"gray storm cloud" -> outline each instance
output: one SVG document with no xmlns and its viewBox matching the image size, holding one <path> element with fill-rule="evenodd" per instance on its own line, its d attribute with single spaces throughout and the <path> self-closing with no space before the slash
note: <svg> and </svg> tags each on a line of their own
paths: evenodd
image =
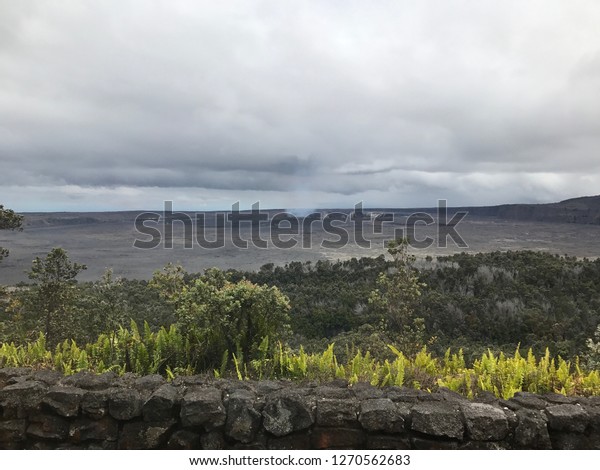
<svg viewBox="0 0 600 470">
<path fill-rule="evenodd" d="M 147 207 L 148 200 L 173 199 L 215 207 L 239 200 L 260 199 L 275 207 L 350 206 L 363 199 L 366 206 L 430 205 L 442 197 L 457 205 L 551 200 L 598 192 L 600 136 L 600 4 L 594 1 L 423 2 L 237 1 L 74 1 L 0 0 L 0 201 L 21 210 Z"/>
</svg>

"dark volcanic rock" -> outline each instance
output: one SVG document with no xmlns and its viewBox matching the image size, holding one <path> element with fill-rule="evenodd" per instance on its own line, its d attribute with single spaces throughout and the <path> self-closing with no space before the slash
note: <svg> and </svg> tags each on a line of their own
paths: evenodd
<svg viewBox="0 0 600 470">
<path fill-rule="evenodd" d="M 196 426 L 202 426 L 208 430 L 225 425 L 226 415 L 225 408 L 221 399 L 222 392 L 216 388 L 199 388 L 195 387 L 188 389 L 183 399 L 180 414 L 183 426 L 187 427 Z"/>
<path fill-rule="evenodd" d="M 119 449 L 158 449 L 166 445 L 171 430 L 175 425 L 175 420 L 162 423 L 149 423 L 145 421 L 137 421 L 130 423 L 125 423 L 119 437 Z"/>
<path fill-rule="evenodd" d="M 322 398 L 317 400 L 317 424 L 326 427 L 352 427 L 357 425 L 358 411 L 358 404 L 356 400 L 352 398 L 342 399 L 332 399 Z"/>
<path fill-rule="evenodd" d="M 129 420 L 142 415 L 143 399 L 139 391 L 131 389 L 114 389 L 109 395 L 109 412 L 112 417 L 119 420 Z"/>
<path fill-rule="evenodd" d="M 58 440 L 64 440 L 68 436 L 69 428 L 69 422 L 63 418 L 57 416 L 44 414 L 39 414 L 34 417 L 30 418 L 30 423 L 26 431 L 29 436 L 43 439 Z"/>
<path fill-rule="evenodd" d="M 316 395 L 318 399 L 322 398 L 327 399 L 342 399 L 346 400 L 354 398 L 354 393 L 346 387 L 339 386 L 335 387 L 328 384 L 329 385 L 320 386 L 316 388 Z"/>
<path fill-rule="evenodd" d="M 84 414 L 95 419 L 100 419 L 108 414 L 108 393 L 105 391 L 88 391 L 84 396 L 81 403 L 81 409 Z"/>
<path fill-rule="evenodd" d="M 468 403 L 471 401 L 462 395 L 458 393 L 443 387 L 439 387 L 441 388 L 435 393 L 432 395 L 437 399 L 442 399 L 449 402 L 456 403 Z"/>
<path fill-rule="evenodd" d="M 348 386 L 345 381 L 324 385 L 313 383 L 296 384 L 290 381 L 258 383 L 250 381 L 214 380 L 206 375 L 187 378 L 169 383 L 159 376 L 140 377 L 129 373 L 118 379 L 111 374 L 98 377 L 85 373 L 61 379 L 51 371 L 26 371 L 19 369 L 0 370 L 0 449 L 268 449 L 370 449 L 374 450 L 433 449 L 600 449 L 600 401 L 593 397 L 566 397 L 556 394 L 546 394 L 543 398 L 529 393 L 520 393 L 510 400 L 501 400 L 489 396 L 479 397 L 486 403 L 467 400 L 447 390 L 431 394 L 406 388 L 395 387 L 378 389 L 367 384 Z"/>
<path fill-rule="evenodd" d="M 521 407 L 532 409 L 542 410 L 546 408 L 547 403 L 538 396 L 534 394 L 527 392 L 517 392 L 514 396 L 509 402 L 515 403 Z"/>
<path fill-rule="evenodd" d="M 544 400 L 551 404 L 577 404 L 580 399 L 577 397 L 568 397 L 564 395 L 557 393 L 547 393 L 542 396 Z"/>
<path fill-rule="evenodd" d="M 509 428 L 509 432 L 511 432 L 515 430 L 518 424 L 519 420 L 515 412 L 510 409 L 503 407 L 504 408 L 500 408 L 503 412 L 505 416 L 507 419 L 507 423 Z"/>
<path fill-rule="evenodd" d="M 410 439 L 404 435 L 395 435 L 384 434 L 380 435 L 367 435 L 367 441 L 366 448 L 376 450 L 406 450 L 411 448 Z"/>
<path fill-rule="evenodd" d="M 200 440 L 202 449 L 207 450 L 218 450 L 225 449 L 226 445 L 223 433 L 219 431 L 214 430 L 207 433 L 201 435 Z"/>
<path fill-rule="evenodd" d="M 69 435 L 72 441 L 77 443 L 91 440 L 106 441 L 116 441 L 118 436 L 118 422 L 109 417 L 107 417 L 100 419 L 80 418 L 70 424 Z"/>
<path fill-rule="evenodd" d="M 73 375 L 63 378 L 60 382 L 61 385 L 70 386 L 87 390 L 101 390 L 109 388 L 112 386 L 117 378 L 116 374 L 112 372 L 108 372 L 98 375 L 91 372 L 87 372 L 79 372 Z"/>
<path fill-rule="evenodd" d="M 363 400 L 379 398 L 384 398 L 384 390 L 381 388 L 373 386 L 368 383 L 363 382 L 359 382 L 353 386 L 353 392 L 355 397 L 359 400 Z"/>
<path fill-rule="evenodd" d="M 278 391 L 282 389 L 283 385 L 279 382 L 277 382 L 270 380 L 264 380 L 266 381 L 261 381 L 254 383 L 254 388 L 257 394 L 261 396 L 266 396 Z"/>
<path fill-rule="evenodd" d="M 298 431 L 309 428 L 315 421 L 315 410 L 316 406 L 314 398 L 307 397 L 290 391 L 283 390 L 277 394 L 269 397 L 262 413 L 264 418 L 263 425 L 266 430 L 272 434 L 280 437 Z"/>
<path fill-rule="evenodd" d="M 43 403 L 47 408 L 64 417 L 72 417 L 78 415 L 81 403 L 86 393 L 84 390 L 75 387 L 53 386 L 47 393 L 43 399 Z"/>
<path fill-rule="evenodd" d="M 431 401 L 439 401 L 443 400 L 443 396 L 435 396 L 432 394 L 419 390 L 410 388 L 393 386 L 386 389 L 384 393 L 384 397 L 388 398 L 395 402 L 413 403 Z"/>
<path fill-rule="evenodd" d="M 37 381 L 42 382 L 49 386 L 55 385 L 64 377 L 61 373 L 54 370 L 44 369 L 42 370 L 36 371 L 31 375 L 32 379 Z"/>
<path fill-rule="evenodd" d="M 155 391 L 166 383 L 165 378 L 160 375 L 154 374 L 153 375 L 143 376 L 136 379 L 133 384 L 134 388 L 135 388 L 143 392 L 147 392 L 151 393 Z"/>
<path fill-rule="evenodd" d="M 0 443 L 14 443 L 19 442 L 24 440 L 27 426 L 27 421 L 23 419 L 18 420 L 0 421 Z"/>
<path fill-rule="evenodd" d="M 514 440 L 516 448 L 527 449 L 551 449 L 551 443 L 548 431 L 546 415 L 541 411 L 535 410 L 522 409 L 515 412 L 519 421 L 514 433 Z"/>
<path fill-rule="evenodd" d="M 243 443 L 248 443 L 253 440 L 260 426 L 262 416 L 260 412 L 256 410 L 254 405 L 255 397 L 250 391 L 239 390 L 230 395 L 227 407 L 227 417 L 225 425 L 225 431 L 226 435 L 234 439 Z"/>
<path fill-rule="evenodd" d="M 484 403 L 492 405 L 498 405 L 499 403 L 499 399 L 492 393 L 488 391 L 481 391 L 483 392 L 479 392 L 474 400 L 475 402 Z"/>
<path fill-rule="evenodd" d="M 158 388 L 146 402 L 143 407 L 143 415 L 145 421 L 165 421 L 173 418 L 177 407 L 180 403 L 180 398 L 176 388 L 169 384 L 164 384 Z"/>
<path fill-rule="evenodd" d="M 585 435 L 577 433 L 552 432 L 550 436 L 553 449 L 562 450 L 579 450 L 598 449 L 595 445 L 593 437 L 589 437 Z"/>
<path fill-rule="evenodd" d="M 396 404 L 387 398 L 381 398 L 377 399 L 372 399 L 361 401 L 359 420 L 363 428 L 368 431 L 401 432 L 404 427 L 404 419 Z"/>
<path fill-rule="evenodd" d="M 175 450 L 185 450 L 200 449 L 200 434 L 187 430 L 179 430 L 174 432 L 172 436 L 168 439 L 167 448 Z"/>
<path fill-rule="evenodd" d="M 578 397 L 576 398 L 577 402 L 578 403 L 584 406 L 593 407 L 600 407 L 600 396 L 590 396 L 588 397 Z"/>
<path fill-rule="evenodd" d="M 0 389 L 6 386 L 27 380 L 31 374 L 31 369 L 27 368 L 19 368 L 9 367 L 7 368 L 0 368 Z"/>
<path fill-rule="evenodd" d="M 458 449 L 459 445 L 458 441 L 450 440 L 429 439 L 425 437 L 413 437 L 410 439 L 412 448 L 419 450 L 454 450 Z"/>
<path fill-rule="evenodd" d="M 510 450 L 509 444 L 504 441 L 500 442 L 486 441 L 471 441 L 459 446 L 459 450 Z"/>
<path fill-rule="evenodd" d="M 305 432 L 301 432 L 293 434 L 278 438 L 270 439 L 268 442 L 268 449 L 275 450 L 301 450 L 310 449 L 310 435 Z"/>
<path fill-rule="evenodd" d="M 17 418 L 24 418 L 31 412 L 35 412 L 41 408 L 41 401 L 47 390 L 47 386 L 41 382 L 33 381 L 24 381 L 5 386 L 0 392 L 0 409 L 4 418 L 12 419 Z"/>
<path fill-rule="evenodd" d="M 507 435 L 509 431 L 507 418 L 505 414 L 502 410 L 491 405 L 480 403 L 466 403 L 462 405 L 462 410 L 468 434 L 471 439 L 481 441 L 496 441 L 503 440 Z"/>
<path fill-rule="evenodd" d="M 420 403 L 414 406 L 411 413 L 411 429 L 428 435 L 442 437 L 457 439 L 462 439 L 464 434 L 464 428 L 459 408 L 454 404 L 446 402 L 432 402 L 428 403 Z"/>
<path fill-rule="evenodd" d="M 588 415 L 590 431 L 593 433 L 597 433 L 600 434 L 600 406 L 586 406 L 585 409 Z"/>
<path fill-rule="evenodd" d="M 548 422 L 550 429 L 561 431 L 566 431 L 570 432 L 583 433 L 585 430 L 589 421 L 589 415 L 581 406 L 570 404 L 561 404 L 550 406 L 546 409 L 546 411 L 548 418 Z"/>
<path fill-rule="evenodd" d="M 165 422 L 135 422 L 125 423 L 119 438 L 118 445 L 119 449 L 158 449 L 166 445 L 171 430 L 175 425 L 175 420 Z"/>
</svg>

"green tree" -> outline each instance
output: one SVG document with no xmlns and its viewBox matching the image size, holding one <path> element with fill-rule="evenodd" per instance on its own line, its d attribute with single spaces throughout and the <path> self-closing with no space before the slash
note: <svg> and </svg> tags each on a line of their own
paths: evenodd
<svg viewBox="0 0 600 470">
<path fill-rule="evenodd" d="M 596 341 L 590 338 L 586 341 L 587 350 L 584 356 L 586 360 L 588 368 L 593 369 L 600 369 L 600 325 L 598 325 L 594 335 Z"/>
<path fill-rule="evenodd" d="M 5 207 L 0 203 L 0 230 L 22 230 L 22 226 L 23 216 L 17 214 L 12 210 L 3 208 Z M 0 247 L 0 261 L 6 257 L 7 257 L 9 253 L 7 249 Z"/>
<path fill-rule="evenodd" d="M 97 316 L 96 321 L 101 332 L 105 332 L 109 331 L 115 335 L 120 326 L 124 324 L 126 320 L 125 315 L 127 308 L 126 302 L 121 295 L 121 291 L 123 284 L 123 280 L 119 277 L 113 276 L 113 270 L 109 268 L 104 273 L 101 279 L 93 284 L 93 288 L 97 293 Z"/>
<path fill-rule="evenodd" d="M 102 333 L 110 334 L 111 338 L 115 339 L 120 326 L 125 325 L 128 320 L 129 305 L 125 295 L 123 278 L 115 277 L 112 269 L 107 268 L 101 279 L 90 284 L 81 289 L 80 298 L 80 303 L 83 314 L 79 317 L 81 325 L 78 329 L 84 334 L 83 340 L 91 341 Z"/>
<path fill-rule="evenodd" d="M 76 312 L 75 304 L 77 292 L 76 287 L 77 282 L 75 278 L 81 271 L 88 268 L 84 265 L 75 263 L 70 260 L 66 251 L 61 248 L 54 248 L 44 259 L 36 257 L 28 274 L 34 285 L 29 297 L 30 309 L 36 312 L 42 321 L 47 343 L 51 345 L 55 344 L 62 338 L 68 337 L 72 332 L 73 318 Z"/>
<path fill-rule="evenodd" d="M 186 272 L 181 265 L 176 265 L 172 263 L 168 263 L 162 270 L 154 272 L 153 276 L 149 284 L 151 288 L 156 289 L 160 294 L 162 298 L 176 305 L 179 303 L 181 293 L 186 286 L 185 277 L 187 273 Z"/>
<path fill-rule="evenodd" d="M 217 366 L 221 361 L 225 351 L 236 356 L 245 363 L 258 356 L 261 343 L 264 338 L 268 337 L 272 346 L 278 340 L 284 340 L 289 333 L 289 313 L 290 306 L 288 298 L 282 294 L 278 288 L 255 284 L 245 279 L 233 283 L 225 273 L 215 268 L 207 270 L 204 275 L 185 285 L 183 270 L 177 267 L 169 266 L 161 273 L 157 273 L 150 284 L 162 290 L 164 296 L 176 304 L 176 313 L 181 331 L 186 332 L 190 340 L 195 342 L 198 347 L 199 360 L 204 362 L 203 367 Z"/>
<path fill-rule="evenodd" d="M 18 344 L 23 344 L 36 338 L 36 320 L 29 315 L 24 301 L 27 297 L 27 292 L 24 288 L 8 293 L 4 293 L 3 299 L 0 291 L 0 299 L 2 299 L 3 307 L 0 307 L 0 311 L 4 310 L 1 316 L 0 327 L 0 342 L 15 342 Z"/>
<path fill-rule="evenodd" d="M 5 287 L 0 285 L 0 319 L 0 340 L 8 336 L 12 337 L 13 334 L 18 335 L 22 334 L 22 328 L 17 329 L 13 328 L 14 325 L 12 321 L 13 318 L 19 318 L 19 315 L 12 315 L 12 310 L 18 310 L 19 304 L 13 297 Z M 0 230 L 22 230 L 23 216 L 16 214 L 13 210 L 7 209 L 0 203 Z M 8 250 L 0 246 L 0 262 L 10 254 Z"/>
<path fill-rule="evenodd" d="M 418 351 L 424 344 L 424 320 L 416 314 L 424 284 L 419 281 L 416 271 L 413 267 L 414 257 L 408 253 L 408 244 L 405 239 L 389 241 L 388 252 L 393 257 L 393 269 L 389 272 L 380 273 L 376 283 L 377 287 L 370 293 L 369 302 L 379 314 L 381 328 L 388 334 L 391 339 L 397 343 L 404 352 L 411 353 Z"/>
</svg>

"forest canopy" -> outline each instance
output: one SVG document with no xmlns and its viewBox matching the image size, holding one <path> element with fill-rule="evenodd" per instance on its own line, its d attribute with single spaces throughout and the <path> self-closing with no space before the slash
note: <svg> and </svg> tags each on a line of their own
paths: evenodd
<svg viewBox="0 0 600 470">
<path fill-rule="evenodd" d="M 505 398 L 521 390 L 584 394 L 600 394 L 600 314 L 600 261 L 557 256 L 533 251 L 460 254 L 445 257 L 416 259 L 408 253 L 407 244 L 400 241 L 389 245 L 389 257 L 365 258 L 342 261 L 292 262 L 281 267 L 268 263 L 255 272 L 210 269 L 203 273 L 186 273 L 180 266 L 168 265 L 149 281 L 119 279 L 109 269 L 99 281 L 80 283 L 75 277 L 87 267 L 71 260 L 65 250 L 57 248 L 33 261 L 29 276 L 32 282 L 4 292 L 0 310 L 0 365 L 51 367 L 68 374 L 81 370 L 151 373 L 174 375 L 212 371 L 215 376 L 234 374 L 241 378 L 292 378 L 365 380 L 378 385 L 406 384 L 417 387 L 443 386 L 470 396 L 487 390 Z"/>
</svg>

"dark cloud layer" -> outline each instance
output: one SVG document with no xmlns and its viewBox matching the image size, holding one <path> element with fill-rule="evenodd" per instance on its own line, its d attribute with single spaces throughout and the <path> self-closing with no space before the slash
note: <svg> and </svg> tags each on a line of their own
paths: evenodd
<svg viewBox="0 0 600 470">
<path fill-rule="evenodd" d="M 600 5 L 595 1 L 421 1 L 342 2 L 324 1 L 158 1 L 126 0 L 101 2 L 83 1 L 0 0 L 0 201 L 19 210 L 144 208 L 170 198 L 186 206 L 216 208 L 241 200 L 249 204 L 259 199 L 271 207 L 349 206 L 362 199 L 367 206 L 430 205 L 439 197 L 457 205 L 525 201 L 546 201 L 599 192 L 600 176 Z"/>
</svg>

